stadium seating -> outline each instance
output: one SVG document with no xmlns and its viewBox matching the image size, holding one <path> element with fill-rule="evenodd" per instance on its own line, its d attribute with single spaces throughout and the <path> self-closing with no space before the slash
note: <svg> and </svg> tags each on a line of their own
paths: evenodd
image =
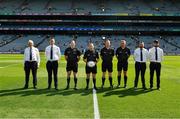
<svg viewBox="0 0 180 119">
<path fill-rule="evenodd" d="M 167 15 L 171 16 L 174 15 L 180 15 L 179 10 L 180 1 L 176 0 L 155 0 L 151 1 L 141 0 L 127 0 L 123 1 L 115 0 L 111 1 L 105 0 L 98 2 L 94 0 L 85 0 L 87 1 L 81 0 L 73 0 L 70 2 L 66 0 L 47 0 L 46 2 L 41 0 L 42 1 L 32 0 L 17 0 L 13 1 L 9 0 L 1 0 L 0 7 L 0 14 L 4 14 L 25 13 L 82 13 L 103 14 L 122 14 L 137 15 L 144 14 Z"/>
<path fill-rule="evenodd" d="M 159 39 L 161 44 L 161 46 L 166 54 L 180 54 L 180 47 L 179 49 L 180 43 L 180 37 L 178 36 L 162 36 L 164 37 L 158 36 L 117 36 L 113 35 L 111 36 L 106 36 L 106 37 L 111 39 L 111 43 L 113 48 L 115 49 L 120 46 L 119 45 L 121 39 L 126 39 L 127 41 L 127 46 L 130 47 L 132 53 L 137 46 L 139 41 L 143 41 L 145 42 L 145 46 L 148 50 L 151 46 L 152 48 L 152 43 L 154 39 Z M 38 47 L 40 51 L 44 51 L 45 47 L 50 43 L 48 41 L 50 36 L 46 35 L 21 35 L 23 36 L 19 37 L 15 40 L 14 41 L 0 47 L 0 52 L 23 52 L 24 48 L 27 46 L 27 42 L 30 38 L 31 39 L 35 42 L 35 46 L 37 46 Z M 96 50 L 100 51 L 100 50 L 103 46 L 103 41 L 102 36 L 78 36 L 76 40 L 77 42 L 77 46 L 83 53 L 86 48 L 87 48 L 87 44 L 90 42 L 93 42 L 95 46 Z M 58 35 L 54 36 L 56 40 L 56 43 L 61 49 L 62 54 L 68 46 L 70 41 L 72 40 L 72 36 L 68 35 Z M 12 36 L 4 35 L 0 35 L 0 44 L 9 40 L 9 37 L 14 37 Z"/>
</svg>

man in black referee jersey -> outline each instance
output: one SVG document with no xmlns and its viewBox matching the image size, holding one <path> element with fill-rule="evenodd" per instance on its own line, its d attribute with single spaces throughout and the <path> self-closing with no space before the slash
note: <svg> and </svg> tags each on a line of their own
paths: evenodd
<svg viewBox="0 0 180 119">
<path fill-rule="evenodd" d="M 69 46 L 65 51 L 65 58 L 67 62 L 66 68 L 67 74 L 67 85 L 66 90 L 69 89 L 70 79 L 71 73 L 73 70 L 74 80 L 74 90 L 77 90 L 77 75 L 76 77 L 78 70 L 78 63 L 80 59 L 80 55 L 81 55 L 80 51 L 76 48 L 76 44 L 74 40 L 72 40 L 70 44 L 70 48 Z"/>
<path fill-rule="evenodd" d="M 98 52 L 95 51 L 93 43 L 89 43 L 88 48 L 88 49 L 85 53 L 83 59 L 86 64 L 86 68 L 85 66 L 86 72 L 87 77 L 86 80 L 87 87 L 86 85 L 86 90 L 89 89 L 90 74 L 92 73 L 94 88 L 96 90 L 97 90 L 96 83 L 97 66 L 98 65 L 96 65 L 99 59 L 99 57 Z M 88 66 L 88 62 L 92 61 L 91 62 L 93 61 L 95 64 L 95 66 L 91 67 Z"/>
<path fill-rule="evenodd" d="M 121 75 L 123 69 L 124 77 L 124 88 L 127 88 L 127 77 L 128 63 L 128 57 L 129 59 L 131 52 L 130 54 L 130 49 L 126 47 L 126 42 L 125 40 L 121 40 L 120 46 L 116 51 L 116 56 L 118 60 L 117 66 L 118 74 L 118 83 L 117 87 L 120 87 L 121 79 Z"/>
<path fill-rule="evenodd" d="M 103 71 L 102 76 L 102 88 L 104 87 L 105 79 L 106 71 L 108 71 L 109 78 L 110 88 L 113 88 L 112 79 L 113 65 L 112 61 L 114 56 L 114 50 L 110 48 L 110 46 L 111 44 L 109 39 L 108 38 L 105 42 L 105 47 L 101 49 L 101 51 L 100 55 L 102 59 L 102 73 Z"/>
</svg>

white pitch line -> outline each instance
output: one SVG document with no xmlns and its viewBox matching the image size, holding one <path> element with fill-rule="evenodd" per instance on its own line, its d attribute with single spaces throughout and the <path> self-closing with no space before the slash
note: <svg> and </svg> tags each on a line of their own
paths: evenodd
<svg viewBox="0 0 180 119">
<path fill-rule="evenodd" d="M 100 119 L 99 109 L 98 105 L 97 94 L 96 96 L 96 91 L 97 90 L 93 89 L 93 96 L 94 110 L 94 119 Z"/>
<path fill-rule="evenodd" d="M 0 67 L 0 69 L 4 68 L 15 65 L 18 65 L 20 63 L 15 63 L 17 64 L 13 64 L 2 67 Z"/>
</svg>

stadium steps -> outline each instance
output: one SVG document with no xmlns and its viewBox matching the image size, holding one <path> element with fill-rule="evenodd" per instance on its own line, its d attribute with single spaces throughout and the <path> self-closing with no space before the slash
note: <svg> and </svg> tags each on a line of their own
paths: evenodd
<svg viewBox="0 0 180 119">
<path fill-rule="evenodd" d="M 16 40 L 21 37 L 21 35 L 18 35 L 14 36 L 9 39 L 6 40 L 8 41 L 4 44 L 0 44 L 0 47 L 2 47 Z"/>
<path fill-rule="evenodd" d="M 176 48 L 180 49 L 180 46 L 177 45 L 168 41 L 166 38 L 162 38 L 163 41 L 164 39 L 164 41 L 172 46 L 176 47 Z"/>
<path fill-rule="evenodd" d="M 39 47 L 43 42 L 49 38 L 50 37 L 47 36 L 43 37 L 43 38 L 39 43 L 35 44 L 35 47 Z"/>
</svg>

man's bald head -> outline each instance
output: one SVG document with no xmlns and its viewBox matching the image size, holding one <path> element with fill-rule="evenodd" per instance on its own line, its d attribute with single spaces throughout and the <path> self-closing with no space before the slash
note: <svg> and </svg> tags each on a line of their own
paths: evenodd
<svg viewBox="0 0 180 119">
<path fill-rule="evenodd" d="M 94 49 L 94 44 L 93 43 L 89 43 L 88 46 L 89 50 L 93 51 Z"/>
<path fill-rule="evenodd" d="M 108 38 L 105 42 L 105 46 L 106 48 L 110 48 L 111 43 L 109 39 Z"/>
<path fill-rule="evenodd" d="M 122 39 L 120 43 L 120 47 L 123 48 L 127 47 L 126 46 L 126 40 Z"/>
<path fill-rule="evenodd" d="M 73 40 L 70 42 L 70 46 L 71 48 L 75 48 L 76 44 L 75 40 Z"/>
<path fill-rule="evenodd" d="M 30 47 L 34 46 L 34 42 L 31 40 L 28 41 L 28 46 Z"/>
<path fill-rule="evenodd" d="M 53 38 L 51 38 L 49 42 L 51 44 L 49 45 L 54 45 L 55 43 L 55 39 Z"/>
</svg>

